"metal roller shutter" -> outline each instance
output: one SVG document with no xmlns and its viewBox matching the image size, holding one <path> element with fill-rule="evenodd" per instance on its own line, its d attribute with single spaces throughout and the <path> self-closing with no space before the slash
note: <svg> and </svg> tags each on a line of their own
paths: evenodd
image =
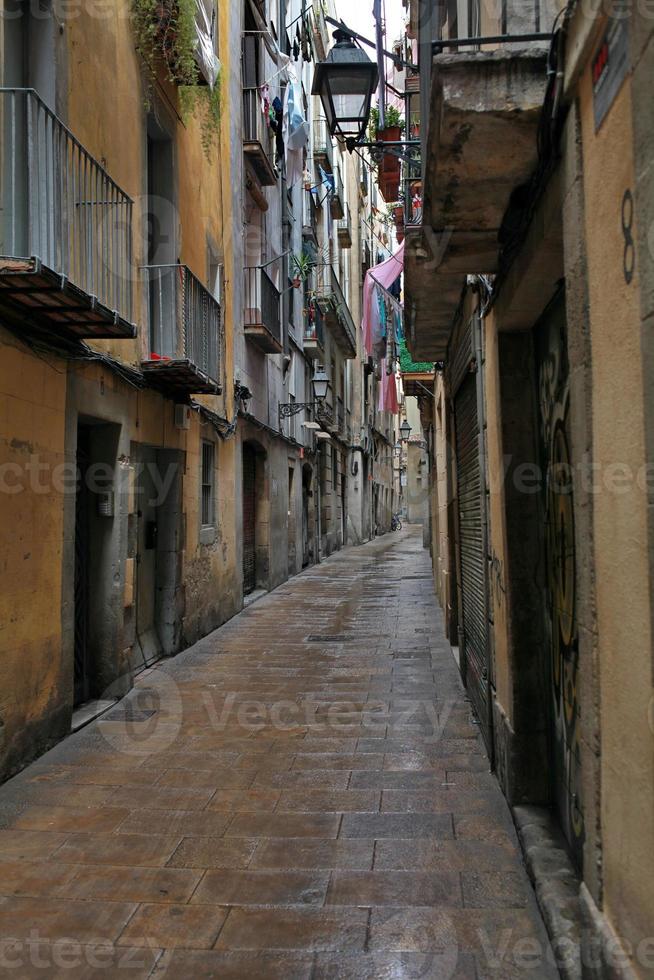
<svg viewBox="0 0 654 980">
<path fill-rule="evenodd" d="M 243 564 L 244 594 L 250 594 L 256 587 L 256 460 L 254 451 L 246 446 L 243 450 Z"/>
<path fill-rule="evenodd" d="M 454 399 L 457 467 L 460 569 L 460 578 L 466 685 L 480 725 L 485 742 L 490 752 L 490 729 L 487 634 L 486 570 L 483 511 L 485 490 L 480 465 L 479 424 L 477 408 L 477 382 L 475 374 L 469 373 L 461 385 Z"/>
</svg>

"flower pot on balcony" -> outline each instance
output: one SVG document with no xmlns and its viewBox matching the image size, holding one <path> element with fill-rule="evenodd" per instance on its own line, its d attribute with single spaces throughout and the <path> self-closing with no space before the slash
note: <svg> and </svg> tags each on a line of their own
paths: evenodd
<svg viewBox="0 0 654 980">
<path fill-rule="evenodd" d="M 395 154 L 385 153 L 379 166 L 379 188 L 386 201 L 392 201 L 398 198 L 400 183 L 400 158 Z M 380 142 L 398 142 L 401 138 L 401 126 L 391 126 L 379 131 L 377 137 Z"/>
</svg>

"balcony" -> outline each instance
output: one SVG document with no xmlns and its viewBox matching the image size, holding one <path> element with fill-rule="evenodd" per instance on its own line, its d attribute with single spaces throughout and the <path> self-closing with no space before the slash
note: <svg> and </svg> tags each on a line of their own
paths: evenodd
<svg viewBox="0 0 654 980">
<path fill-rule="evenodd" d="M 341 248 L 348 249 L 352 247 L 352 234 L 351 217 L 349 205 L 346 205 L 344 217 L 339 220 L 337 228 L 338 241 Z"/>
<path fill-rule="evenodd" d="M 280 302 L 280 293 L 263 267 L 253 267 L 244 269 L 245 285 L 244 332 L 246 337 L 262 351 L 268 354 L 282 353 L 283 341 L 281 329 Z"/>
<path fill-rule="evenodd" d="M 222 339 L 221 306 L 186 266 L 178 265 L 147 266 L 144 270 L 149 292 L 149 356 L 142 364 L 142 370 L 150 385 L 174 397 L 182 399 L 192 393 L 217 394 L 222 390 L 217 379 L 221 376 Z"/>
<path fill-rule="evenodd" d="M 316 281 L 316 302 L 321 311 L 326 324 L 344 356 L 348 359 L 355 358 L 357 353 L 357 334 L 355 325 L 341 288 L 338 276 L 331 264 L 323 264 L 316 267 L 315 273 Z"/>
<path fill-rule="evenodd" d="M 0 88 L 0 119 L 2 152 L 0 173 L 0 308 L 8 321 L 15 321 L 20 327 L 45 331 L 48 336 L 68 340 L 75 338 L 112 339 L 133 338 L 137 333 L 133 323 L 131 238 L 132 202 L 32 89 Z"/>
<path fill-rule="evenodd" d="M 316 166 L 321 166 L 324 171 L 331 174 L 333 171 L 333 147 L 332 138 L 329 132 L 326 120 L 321 117 L 314 119 L 313 128 L 313 156 Z"/>
<path fill-rule="evenodd" d="M 547 56 L 542 44 L 510 45 L 494 49 L 441 54 L 447 40 L 436 43 L 431 76 L 421 66 L 421 81 L 430 87 L 430 118 L 422 123 L 428 124 L 423 209 L 406 225 L 405 272 L 405 302 L 410 350 L 417 361 L 434 361 L 444 359 L 464 276 L 471 273 L 495 273 L 498 269 L 500 250 L 498 234 L 513 191 L 528 181 L 537 164 L 537 129 L 547 81 Z"/>
<path fill-rule="evenodd" d="M 340 168 L 337 164 L 333 171 L 334 185 L 334 192 L 331 198 L 330 206 L 332 218 L 336 220 L 344 219 L 345 215 L 345 198 Z"/>
<path fill-rule="evenodd" d="M 303 222 L 302 231 L 303 239 L 307 242 L 312 242 L 315 247 L 318 248 L 317 225 L 317 209 L 316 200 L 313 192 L 309 190 L 303 190 Z"/>
<path fill-rule="evenodd" d="M 305 322 L 303 338 L 303 346 L 305 354 L 317 358 L 321 357 L 324 352 L 324 321 L 322 313 L 315 303 L 312 307 L 313 313 L 313 318 L 310 322 L 308 315 Z"/>
<path fill-rule="evenodd" d="M 261 98 L 257 88 L 243 88 L 243 147 L 246 161 L 249 165 L 257 179 L 262 186 L 275 186 L 277 182 L 277 177 L 273 162 L 274 156 L 272 137 L 272 132 L 268 127 L 261 109 Z"/>
</svg>

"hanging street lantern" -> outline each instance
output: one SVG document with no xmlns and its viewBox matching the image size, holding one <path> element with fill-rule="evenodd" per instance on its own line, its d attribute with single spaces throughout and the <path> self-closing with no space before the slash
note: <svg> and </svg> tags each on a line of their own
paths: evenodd
<svg viewBox="0 0 654 980">
<path fill-rule="evenodd" d="M 409 437 L 411 433 L 412 428 L 406 419 L 402 423 L 400 427 L 400 435 L 403 442 L 408 442 Z"/>
<path fill-rule="evenodd" d="M 361 48 L 356 46 L 346 32 L 339 29 L 334 32 L 335 45 L 330 51 L 325 61 L 316 66 L 311 94 L 320 96 L 330 134 L 345 140 L 347 148 L 351 151 L 365 136 L 369 118 L 372 98 L 378 86 L 378 69 Z"/>
<path fill-rule="evenodd" d="M 311 382 L 315 399 L 319 402 L 324 401 L 327 395 L 329 386 L 329 380 L 323 366 L 319 365 L 316 369 Z"/>
</svg>

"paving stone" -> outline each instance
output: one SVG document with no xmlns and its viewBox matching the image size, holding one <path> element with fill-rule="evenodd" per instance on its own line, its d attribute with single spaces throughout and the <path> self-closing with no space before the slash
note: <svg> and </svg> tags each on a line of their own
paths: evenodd
<svg viewBox="0 0 654 980">
<path fill-rule="evenodd" d="M 205 952 L 195 952 L 184 950 L 175 950 L 162 957 L 152 975 L 152 980 L 216 980 L 271 980 L 310 980 L 313 968 L 313 955 L 270 953 L 234 953 L 217 951 Z"/>
<path fill-rule="evenodd" d="M 117 941 L 119 946 L 124 946 L 197 949 L 209 949 L 213 947 L 228 914 L 227 910 L 208 906 L 145 904 L 140 906 Z"/>
<path fill-rule="evenodd" d="M 320 838 L 337 837 L 340 819 L 336 814 L 298 814 L 278 812 L 274 814 L 255 814 L 239 813 L 234 816 L 225 833 L 225 837 L 315 837 Z"/>
<path fill-rule="evenodd" d="M 220 870 L 222 871 L 207 871 L 192 898 L 192 903 L 233 906 L 262 905 L 282 906 L 287 905 L 323 905 L 330 877 L 328 873 L 290 871 L 261 871 Z"/>
<path fill-rule="evenodd" d="M 218 790 L 211 798 L 207 806 L 207 810 L 223 812 L 272 812 L 280 799 L 281 791 L 257 789 L 245 790 Z"/>
<path fill-rule="evenodd" d="M 27 860 L 36 860 L 48 857 L 64 843 L 67 837 L 66 833 L 51 833 L 40 831 L 0 830 L 0 858 L 5 859 L 13 858 Z"/>
<path fill-rule="evenodd" d="M 73 942 L 94 944 L 116 940 L 136 909 L 136 903 L 112 902 L 73 901 L 63 898 L 0 897 L 0 935 L 6 939 L 37 938 L 54 941 L 64 938 Z"/>
<path fill-rule="evenodd" d="M 207 837 L 191 837 L 183 839 L 167 863 L 169 867 L 206 869 L 213 868 L 247 868 L 257 847 L 258 839 L 231 839 Z"/>
<path fill-rule="evenodd" d="M 286 812 L 311 812 L 315 813 L 338 812 L 378 812 L 380 808 L 380 793 L 376 791 L 360 790 L 284 790 L 281 795 L 277 809 Z"/>
<path fill-rule="evenodd" d="M 524 908 L 527 904 L 528 893 L 523 874 L 512 872 L 491 872 L 463 871 L 461 877 L 464 901 L 464 906 L 471 908 Z"/>
<path fill-rule="evenodd" d="M 449 814 L 423 814 L 383 813 L 378 814 L 346 814 L 343 818 L 341 837 L 392 838 L 421 838 L 425 837 L 448 838 L 453 836 L 452 821 Z"/>
<path fill-rule="evenodd" d="M 61 847 L 57 850 L 55 860 L 68 863 L 136 867 L 161 867 L 166 865 L 179 843 L 179 837 L 172 836 L 166 837 L 141 835 L 75 834 L 68 837 Z"/>
<path fill-rule="evenodd" d="M 458 874 L 408 871 L 387 871 L 375 870 L 370 872 L 338 871 L 333 873 L 326 901 L 326 905 L 352 905 L 362 907 L 393 906 L 434 906 L 457 907 L 462 904 L 460 883 Z"/>
<path fill-rule="evenodd" d="M 341 838 L 336 840 L 289 839 L 261 841 L 251 862 L 251 868 L 299 868 L 332 869 L 346 868 L 368 870 L 372 867 L 374 847 L 374 840 L 346 840 Z"/>
<path fill-rule="evenodd" d="M 188 901 L 202 876 L 201 872 L 192 870 L 165 868 L 142 868 L 84 867 L 78 869 L 70 880 L 59 890 L 59 894 L 64 894 L 75 899 L 83 899 L 142 902 L 179 903 Z"/>
<path fill-rule="evenodd" d="M 349 955 L 321 953 L 316 954 L 313 980 L 400 980 L 472 980 L 476 980 L 475 963 L 473 956 L 451 952 L 443 953 L 372 953 L 361 955 Z"/>
<path fill-rule="evenodd" d="M 314 909 L 262 910 L 236 909 L 232 910 L 217 942 L 217 949 L 235 949 L 336 950 L 363 950 L 368 920 L 368 911 L 361 909 L 336 910 Z"/>
<path fill-rule="evenodd" d="M 150 834 L 164 836 L 198 836 L 202 837 L 221 836 L 231 819 L 230 815 L 216 812 L 175 811 L 156 810 L 140 810 L 129 813 L 119 827 L 120 833 L 137 834 Z"/>
</svg>

